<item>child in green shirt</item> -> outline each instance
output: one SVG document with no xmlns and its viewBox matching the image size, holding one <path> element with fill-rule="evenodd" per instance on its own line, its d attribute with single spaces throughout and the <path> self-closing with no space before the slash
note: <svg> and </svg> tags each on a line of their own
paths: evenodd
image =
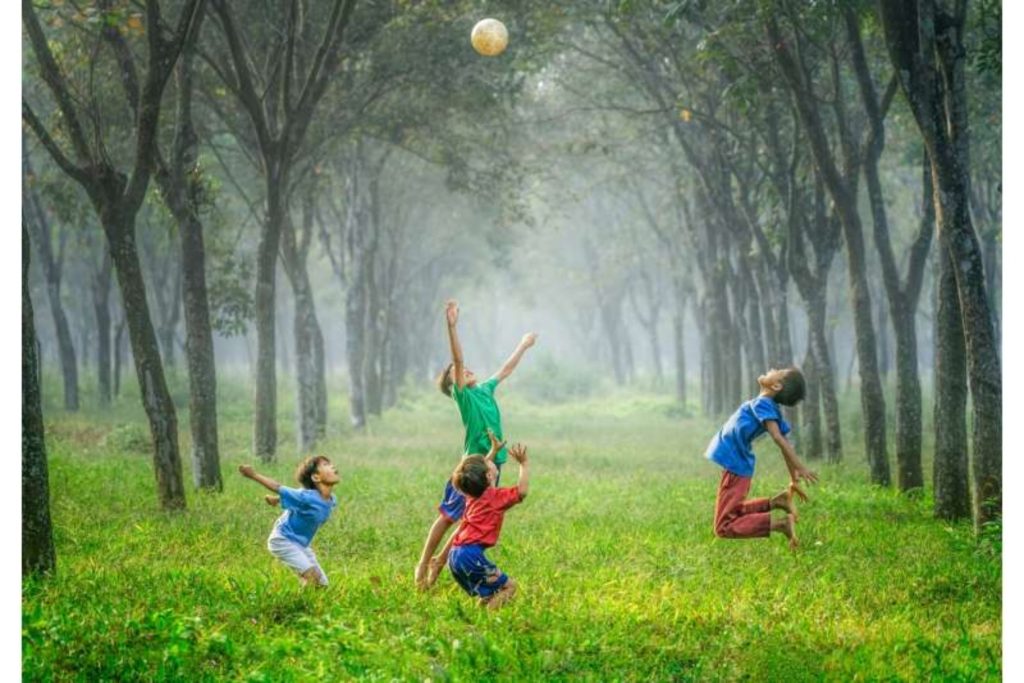
<svg viewBox="0 0 1024 683">
<path fill-rule="evenodd" d="M 499 383 L 513 372 L 527 349 L 534 345 L 537 335 L 533 333 L 526 333 L 513 353 L 495 375 L 479 384 L 475 374 L 464 366 L 461 346 L 457 337 L 458 303 L 450 299 L 446 305 L 447 328 L 453 361 L 440 373 L 437 383 L 441 391 L 455 400 L 466 431 L 463 456 L 488 453 L 491 443 L 487 430 L 492 430 L 498 440 L 503 440 L 500 411 L 493 393 Z M 431 557 L 450 526 L 461 519 L 465 505 L 465 498 L 448 480 L 439 510 L 439 514 L 429 530 L 421 556 L 414 575 L 417 586 L 422 589 L 429 588 L 436 580 L 439 573 L 446 564 L 450 541 L 438 557 Z M 507 458 L 507 449 L 503 446 L 494 459 L 500 477 L 500 468 Z"/>
</svg>

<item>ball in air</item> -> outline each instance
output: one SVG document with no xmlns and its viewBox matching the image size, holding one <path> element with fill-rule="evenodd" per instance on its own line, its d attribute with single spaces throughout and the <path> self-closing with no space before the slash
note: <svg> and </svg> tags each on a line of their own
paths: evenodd
<svg viewBox="0 0 1024 683">
<path fill-rule="evenodd" d="M 474 49 L 480 54 L 486 56 L 496 56 L 500 54 L 506 49 L 508 41 L 508 33 L 504 24 L 499 20 L 491 18 L 484 18 L 473 27 L 471 34 L 471 42 Z"/>
</svg>

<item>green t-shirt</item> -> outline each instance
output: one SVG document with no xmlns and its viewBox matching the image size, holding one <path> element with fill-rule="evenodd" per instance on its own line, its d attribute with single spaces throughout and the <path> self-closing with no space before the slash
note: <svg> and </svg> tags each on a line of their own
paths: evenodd
<svg viewBox="0 0 1024 683">
<path fill-rule="evenodd" d="M 493 377 L 484 382 L 464 387 L 460 390 L 456 384 L 452 384 L 452 396 L 456 402 L 466 431 L 464 447 L 464 454 L 487 454 L 491 445 L 487 433 L 488 426 L 501 441 L 503 437 L 500 411 L 494 396 L 494 391 L 499 382 L 498 377 Z M 495 463 L 501 466 L 507 459 L 507 448 L 503 447 L 496 455 Z"/>
</svg>

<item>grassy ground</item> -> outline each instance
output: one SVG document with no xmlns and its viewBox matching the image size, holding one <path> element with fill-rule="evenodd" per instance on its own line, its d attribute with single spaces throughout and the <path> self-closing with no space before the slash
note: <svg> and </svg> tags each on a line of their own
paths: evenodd
<svg viewBox="0 0 1024 683">
<path fill-rule="evenodd" d="M 845 464 L 817 467 L 822 480 L 801 510 L 801 550 L 791 554 L 781 537 L 751 541 L 715 540 L 710 525 L 719 471 L 700 456 L 717 424 L 676 415 L 668 398 L 633 395 L 557 407 L 530 405 L 510 387 L 502 400 L 507 434 L 530 445 L 533 474 L 530 498 L 509 512 L 493 560 L 520 583 L 520 596 L 498 614 L 478 609 L 445 572 L 433 593 L 412 590 L 412 570 L 462 439 L 455 408 L 433 393 L 389 412 L 364 435 L 338 432 L 321 448 L 340 466 L 339 509 L 313 542 L 333 585 L 323 592 L 302 592 L 295 578 L 266 552 L 264 543 L 276 514 L 262 502 L 263 489 L 237 475 L 250 435 L 246 390 L 228 386 L 222 390 L 223 494 L 189 494 L 187 512 L 159 512 L 141 412 L 127 398 L 111 412 L 69 416 L 51 408 L 47 420 L 52 508 L 58 557 L 56 577 L 23 585 L 23 667 L 25 680 L 242 680 L 246 681 L 429 680 L 998 680 L 1001 673 L 1000 545 L 996 534 L 975 541 L 969 525 L 948 525 L 931 519 L 928 498 L 914 500 L 868 486 L 862 452 L 849 434 Z M 762 441 L 753 494 L 772 495 L 786 482 L 780 456 Z M 297 458 L 284 395 L 280 460 L 262 470 L 287 482 Z M 330 405 L 334 423 L 343 413 L 343 395 Z M 514 484 L 517 467 L 510 461 L 502 483 Z M 188 461 L 187 427 L 182 425 L 183 451 Z"/>
</svg>

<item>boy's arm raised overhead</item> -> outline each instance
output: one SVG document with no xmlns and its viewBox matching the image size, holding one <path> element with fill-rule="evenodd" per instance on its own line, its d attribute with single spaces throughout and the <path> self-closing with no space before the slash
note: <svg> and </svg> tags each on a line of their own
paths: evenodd
<svg viewBox="0 0 1024 683">
<path fill-rule="evenodd" d="M 802 498 L 807 499 L 800 489 L 795 486 L 801 479 L 810 483 L 815 483 L 818 479 L 817 474 L 804 466 L 797 456 L 791 444 L 781 432 L 778 423 L 774 420 L 766 420 L 764 424 L 765 428 L 780 449 L 789 471 L 794 489 Z"/>
<path fill-rule="evenodd" d="M 259 483 L 269 490 L 277 492 L 281 489 L 281 484 L 270 478 L 256 472 L 251 465 L 240 465 L 238 469 L 242 475 Z"/>
<path fill-rule="evenodd" d="M 465 380 L 463 376 L 463 361 L 461 345 L 458 339 L 456 328 L 458 317 L 458 305 L 455 300 L 449 299 L 446 303 L 446 315 L 447 327 L 453 366 L 452 370 L 454 383 L 460 390 L 464 388 Z"/>
<path fill-rule="evenodd" d="M 524 335 L 522 339 L 512 354 L 494 376 L 500 381 L 504 380 L 514 371 L 526 350 L 534 345 L 537 337 L 536 333 L 531 332 Z"/>
<path fill-rule="evenodd" d="M 527 451 L 527 447 L 517 442 L 509 450 L 509 455 L 519 463 L 520 467 L 519 477 L 517 486 L 520 499 L 524 499 L 528 493 L 529 487 L 529 473 Z"/>
</svg>

